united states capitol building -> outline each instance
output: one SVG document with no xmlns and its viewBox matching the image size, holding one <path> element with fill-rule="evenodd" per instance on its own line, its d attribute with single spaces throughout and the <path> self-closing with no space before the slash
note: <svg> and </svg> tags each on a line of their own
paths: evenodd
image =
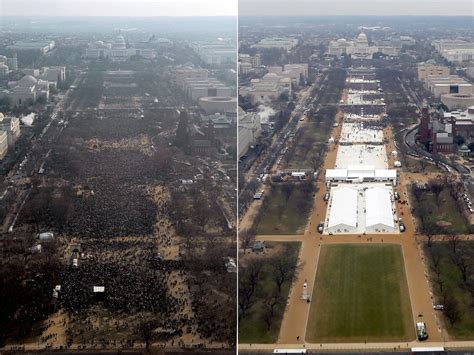
<svg viewBox="0 0 474 355">
<path fill-rule="evenodd" d="M 355 40 L 347 40 L 343 38 L 330 42 L 328 50 L 328 55 L 338 56 L 345 55 L 349 55 L 355 59 L 372 59 L 375 53 L 381 53 L 388 56 L 394 57 L 399 56 L 400 47 L 391 46 L 387 46 L 369 45 L 367 37 L 365 33 L 361 32 Z"/>
<path fill-rule="evenodd" d="M 90 44 L 85 53 L 85 58 L 90 59 L 103 59 L 107 58 L 112 61 L 119 62 L 126 61 L 130 59 L 130 57 L 137 55 L 147 59 L 152 59 L 156 57 L 156 53 L 154 49 L 148 48 L 128 48 L 125 39 L 122 35 L 118 35 L 112 42 L 97 41 Z"/>
</svg>

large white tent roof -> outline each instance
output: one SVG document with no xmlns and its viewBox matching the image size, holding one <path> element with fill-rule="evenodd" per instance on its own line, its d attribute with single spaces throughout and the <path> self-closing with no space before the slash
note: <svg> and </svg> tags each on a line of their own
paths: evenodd
<svg viewBox="0 0 474 355">
<path fill-rule="evenodd" d="M 368 165 L 351 165 L 346 169 L 326 169 L 326 179 L 354 179 L 358 178 L 361 179 L 365 178 L 388 179 L 396 179 L 397 175 L 397 171 L 394 169 L 375 169 L 374 166 Z"/>
<path fill-rule="evenodd" d="M 328 228 L 332 228 L 341 225 L 346 225 L 351 227 L 356 228 L 357 224 L 357 190 L 351 188 L 344 187 L 333 190 L 332 204 L 328 224 Z"/>
<path fill-rule="evenodd" d="M 327 169 L 325 173 L 326 173 L 326 178 L 329 179 L 347 179 L 347 169 Z"/>
<path fill-rule="evenodd" d="M 388 228 L 394 228 L 394 222 L 392 210 L 392 205 L 389 190 L 377 187 L 367 189 L 366 194 L 366 228 L 380 224 L 384 225 Z"/>
</svg>

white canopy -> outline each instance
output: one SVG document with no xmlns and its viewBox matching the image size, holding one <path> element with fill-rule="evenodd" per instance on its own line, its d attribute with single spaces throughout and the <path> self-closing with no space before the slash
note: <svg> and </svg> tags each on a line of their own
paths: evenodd
<svg viewBox="0 0 474 355">
<path fill-rule="evenodd" d="M 367 189 L 366 194 L 366 229 L 372 231 L 377 229 L 382 230 L 389 230 L 394 229 L 394 223 L 390 193 L 388 189 L 377 187 Z"/>
<path fill-rule="evenodd" d="M 332 193 L 332 204 L 328 224 L 328 231 L 333 233 L 342 232 L 354 232 L 357 226 L 357 190 L 351 188 L 343 187 L 338 189 L 334 189 Z"/>
</svg>

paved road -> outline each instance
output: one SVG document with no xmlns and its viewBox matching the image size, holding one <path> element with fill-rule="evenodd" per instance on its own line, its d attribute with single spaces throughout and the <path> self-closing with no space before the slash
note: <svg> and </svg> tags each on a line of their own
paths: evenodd
<svg viewBox="0 0 474 355">
<path fill-rule="evenodd" d="M 14 188 L 18 191 L 15 201 L 10 207 L 10 213 L 5 217 L 2 228 L 3 232 L 12 232 L 18 217 L 26 201 L 30 194 L 32 188 L 31 184 L 27 189 L 21 189 L 20 186 L 23 182 L 23 177 L 27 177 L 25 173 L 19 165 L 16 165 L 9 174 L 9 180 L 14 184 Z M 38 162 L 33 168 L 31 172 L 33 176 L 40 166 L 43 167 L 46 159 L 52 151 L 50 150 L 44 153 L 45 149 L 39 150 L 35 149 L 35 147 L 45 147 L 45 142 L 43 138 L 50 128 L 54 120 L 57 120 L 59 112 L 64 111 L 64 105 L 68 100 L 72 90 L 70 87 L 65 93 L 56 105 L 50 117 L 49 121 L 37 138 L 33 141 L 29 152 L 40 151 L 43 155 L 35 159 L 32 157 L 28 158 Z M 81 81 L 81 76 L 78 76 L 72 84 L 71 86 L 76 86 L 80 79 Z M 62 133 L 64 126 L 62 126 L 59 130 L 57 137 Z"/>
<path fill-rule="evenodd" d="M 411 127 L 405 131 L 404 138 L 404 142 L 408 148 L 410 153 L 415 156 L 419 158 L 423 158 L 425 157 L 432 160 L 435 158 L 431 153 L 424 150 L 418 147 L 416 143 L 416 134 L 418 130 L 418 124 Z M 456 162 L 452 162 L 449 160 L 442 157 L 437 158 L 442 162 L 441 166 L 445 168 L 445 170 L 452 171 L 456 171 L 461 174 L 470 174 L 470 169 Z M 449 169 L 445 167 L 448 165 Z"/>
<path fill-rule="evenodd" d="M 242 196 L 248 196 L 251 188 L 258 186 L 257 181 L 257 175 L 264 173 L 266 171 L 270 171 L 275 164 L 280 152 L 287 142 L 290 133 L 296 130 L 301 117 L 303 117 L 302 113 L 296 109 L 292 113 L 289 122 L 273 139 L 272 144 L 263 154 L 267 154 L 256 166 L 251 169 L 254 173 L 254 174 L 242 189 L 239 195 L 239 215 L 243 217 L 241 219 L 246 218 L 248 214 L 253 216 L 255 212 L 255 206 L 249 206 L 248 205 L 260 205 L 254 201 L 243 201 Z M 297 104 L 301 106 L 301 107 L 306 106 L 311 102 L 316 102 L 318 99 L 318 95 L 311 97 L 309 96 L 315 86 L 327 81 L 327 75 L 319 77 L 319 80 L 309 87 L 307 87 L 301 91 Z M 315 111 L 319 108 L 319 104 L 314 107 Z M 252 195 L 256 191 L 251 191 Z M 248 210 L 244 210 L 247 206 L 248 206 Z"/>
</svg>

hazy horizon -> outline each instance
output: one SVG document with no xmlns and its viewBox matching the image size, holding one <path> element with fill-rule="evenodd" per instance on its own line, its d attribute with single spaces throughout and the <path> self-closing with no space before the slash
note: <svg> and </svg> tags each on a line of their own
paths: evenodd
<svg viewBox="0 0 474 355">
<path fill-rule="evenodd" d="M 332 1 L 322 0 L 239 0 L 239 16 L 445 16 L 464 16 L 473 17 L 474 0 L 420 0 L 416 1 L 408 0 L 336 0 Z"/>
<path fill-rule="evenodd" d="M 34 16 L 43 17 L 151 17 L 208 17 L 237 16 L 237 0 L 231 0 L 114 0 L 77 0 L 73 1 L 63 0 L 0 0 L 0 12 L 1 16 L 10 17 L 30 17 Z"/>
</svg>

